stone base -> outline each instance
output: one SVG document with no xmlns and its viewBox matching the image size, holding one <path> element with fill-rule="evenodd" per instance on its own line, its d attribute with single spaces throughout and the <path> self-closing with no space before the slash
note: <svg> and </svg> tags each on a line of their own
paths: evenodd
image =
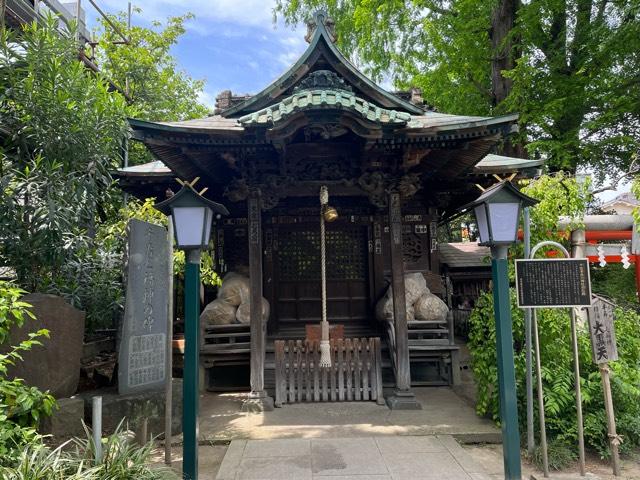
<svg viewBox="0 0 640 480">
<path fill-rule="evenodd" d="M 269 396 L 264 391 L 256 393 L 252 392 L 249 397 L 243 404 L 242 411 L 246 413 L 259 413 L 267 411 L 274 411 L 274 402 L 273 398 Z"/>
<path fill-rule="evenodd" d="M 417 400 L 413 392 L 409 391 L 404 391 L 396 390 L 393 395 L 386 398 L 387 406 L 392 410 L 421 410 L 422 408 L 421 404 Z"/>
<path fill-rule="evenodd" d="M 40 423 L 39 433 L 53 436 L 53 441 L 57 444 L 62 443 L 74 437 L 85 437 L 85 431 L 82 423 L 84 416 L 85 403 L 83 399 L 79 397 L 57 399 L 58 409 L 53 412 L 52 416 L 44 418 Z"/>
<path fill-rule="evenodd" d="M 164 433 L 165 391 L 157 391 L 129 394 L 119 394 L 114 390 L 97 390 L 89 392 L 85 392 L 81 395 L 85 403 L 85 422 L 90 423 L 92 416 L 92 397 L 98 395 L 102 396 L 103 412 L 103 436 L 113 433 L 120 422 L 124 420 L 124 428 L 133 431 L 139 431 L 145 418 L 147 418 L 147 432 L 149 436 L 156 436 Z M 173 379 L 172 416 L 172 434 L 179 434 L 182 430 L 182 412 L 183 408 L 182 379 Z"/>
</svg>

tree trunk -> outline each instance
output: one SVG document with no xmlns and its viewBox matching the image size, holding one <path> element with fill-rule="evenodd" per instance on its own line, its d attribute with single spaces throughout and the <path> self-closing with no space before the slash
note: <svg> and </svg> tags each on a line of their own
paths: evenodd
<svg viewBox="0 0 640 480">
<path fill-rule="evenodd" d="M 520 54 L 519 46 L 510 36 L 515 24 L 517 12 L 520 5 L 520 0 L 499 0 L 492 14 L 490 36 L 492 50 L 491 71 L 491 91 L 492 107 L 496 108 L 510 95 L 512 87 L 512 80 L 504 76 L 503 71 L 514 69 L 516 60 Z M 514 144 L 510 139 L 503 146 L 502 154 L 519 157 L 527 157 L 523 143 Z"/>
<path fill-rule="evenodd" d="M 512 85 L 512 80 L 503 75 L 502 71 L 514 69 L 515 63 L 514 47 L 512 39 L 508 37 L 515 25 L 516 15 L 519 4 L 519 0 L 499 0 L 491 18 L 491 32 L 490 36 L 493 55 L 491 65 L 491 85 L 492 101 L 493 107 L 498 106 L 501 102 L 505 100 L 511 91 Z"/>
</svg>

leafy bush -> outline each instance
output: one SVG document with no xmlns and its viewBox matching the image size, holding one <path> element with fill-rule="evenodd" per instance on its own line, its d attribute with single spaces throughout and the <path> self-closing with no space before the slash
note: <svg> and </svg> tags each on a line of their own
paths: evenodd
<svg viewBox="0 0 640 480">
<path fill-rule="evenodd" d="M 577 441 L 573 367 L 569 316 L 567 310 L 547 309 L 538 311 L 543 387 L 548 438 L 575 445 Z M 615 320 L 619 361 L 610 363 L 612 390 L 618 432 L 625 438 L 620 451 L 627 452 L 640 444 L 640 315 L 633 310 L 617 308 Z M 480 297 L 470 318 L 469 346 L 472 358 L 473 369 L 478 386 L 477 412 L 482 415 L 488 415 L 497 422 L 499 418 L 495 332 L 492 295 L 487 293 Z M 606 420 L 600 374 L 591 357 L 591 347 L 588 333 L 579 328 L 579 346 L 581 385 L 585 434 L 585 443 L 604 457 L 609 456 Z M 515 365 L 521 431 L 525 432 L 526 418 L 524 323 L 522 311 L 517 308 L 515 292 L 511 291 L 512 306 Z"/>
<path fill-rule="evenodd" d="M 123 422 L 121 421 L 114 434 L 102 439 L 102 460 L 95 468 L 93 472 L 95 476 L 90 478 L 103 479 L 137 480 L 173 479 L 178 477 L 168 468 L 150 467 L 149 463 L 154 445 L 150 442 L 142 446 L 136 444 L 132 435 L 123 429 Z M 85 426 L 86 437 L 82 439 L 74 439 L 73 442 L 77 447 L 72 457 L 79 463 L 90 464 L 95 457 L 95 446 L 90 429 Z"/>
<path fill-rule="evenodd" d="M 79 465 L 74 462 L 63 453 L 64 444 L 53 450 L 48 449 L 42 442 L 32 442 L 19 451 L 11 466 L 0 466 L 0 473 L 5 480 L 86 480 L 90 478 L 95 478 L 90 471 L 83 471 L 83 465 Z"/>
<path fill-rule="evenodd" d="M 141 447 L 133 443 L 130 435 L 122 429 L 122 422 L 113 434 L 103 439 L 103 461 L 95 465 L 95 452 L 90 430 L 85 427 L 86 439 L 74 439 L 70 442 L 77 448 L 70 450 L 64 450 L 68 443 L 62 445 L 55 449 L 51 449 L 39 442 L 27 446 L 17 454 L 12 465 L 0 467 L 0 477 L 4 480 L 143 480 L 171 480 L 179 478 L 170 469 L 163 467 L 153 467 L 149 465 L 153 442 Z"/>
<path fill-rule="evenodd" d="M 36 428 L 41 418 L 51 414 L 55 404 L 54 398 L 47 393 L 42 392 L 36 388 L 25 385 L 22 379 L 9 379 L 7 375 L 9 367 L 22 359 L 21 353 L 29 350 L 35 345 L 42 345 L 37 338 L 43 336 L 48 336 L 48 331 L 41 330 L 29 334 L 29 338 L 14 346 L 2 350 L 7 352 L 0 355 L 0 465 L 11 462 L 13 457 L 26 445 L 40 441 Z M 21 327 L 26 320 L 34 318 L 33 313 L 29 310 L 31 306 L 19 299 L 25 292 L 8 282 L 0 282 L 0 345 L 5 344 L 9 336 L 10 329 L 14 326 Z"/>
</svg>

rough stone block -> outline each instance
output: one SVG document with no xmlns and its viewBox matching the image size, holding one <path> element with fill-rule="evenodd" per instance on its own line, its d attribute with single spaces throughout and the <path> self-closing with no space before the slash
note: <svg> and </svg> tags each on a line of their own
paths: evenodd
<svg viewBox="0 0 640 480">
<path fill-rule="evenodd" d="M 92 413 L 92 398 L 96 395 L 102 395 L 103 413 L 103 435 L 112 434 L 120 422 L 124 419 L 125 424 L 129 430 L 135 431 L 139 430 L 145 417 L 149 420 L 147 431 L 150 436 L 156 436 L 164 433 L 165 391 L 135 393 L 131 394 L 118 394 L 114 389 L 106 391 L 104 390 L 82 393 L 85 404 L 85 421 L 90 424 Z M 172 434 L 179 434 L 182 430 L 182 379 L 173 379 L 172 422 Z"/>
<path fill-rule="evenodd" d="M 36 320 L 27 319 L 21 328 L 13 328 L 6 344 L 0 351 L 2 353 L 6 352 L 9 345 L 16 345 L 21 341 L 27 339 L 29 333 L 42 329 L 49 330 L 50 338 L 39 338 L 43 346 L 34 346 L 32 350 L 22 353 L 24 360 L 9 368 L 9 378 L 22 378 L 27 385 L 34 386 L 44 391 L 48 390 L 55 398 L 65 398 L 73 396 L 78 386 L 83 346 L 85 315 L 82 311 L 75 309 L 62 298 L 54 295 L 35 293 L 24 296 L 22 300 L 32 305 Z"/>
<path fill-rule="evenodd" d="M 73 437 L 85 437 L 85 432 L 82 423 L 84 415 L 85 404 L 83 398 L 77 397 L 65 398 L 57 400 L 58 405 L 58 409 L 54 411 L 53 415 L 42 420 L 39 432 L 45 434 L 52 435 L 55 443 L 61 443 Z"/>
</svg>

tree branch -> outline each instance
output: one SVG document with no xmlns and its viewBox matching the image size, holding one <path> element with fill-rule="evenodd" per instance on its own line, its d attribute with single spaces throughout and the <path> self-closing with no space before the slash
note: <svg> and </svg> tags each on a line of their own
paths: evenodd
<svg viewBox="0 0 640 480">
<path fill-rule="evenodd" d="M 636 156 L 629 168 L 629 170 L 622 175 L 616 179 L 610 184 L 608 185 L 592 191 L 591 194 L 594 195 L 604 192 L 604 191 L 615 190 L 620 182 L 626 178 L 640 173 L 640 166 L 637 162 L 637 156 Z"/>
</svg>

